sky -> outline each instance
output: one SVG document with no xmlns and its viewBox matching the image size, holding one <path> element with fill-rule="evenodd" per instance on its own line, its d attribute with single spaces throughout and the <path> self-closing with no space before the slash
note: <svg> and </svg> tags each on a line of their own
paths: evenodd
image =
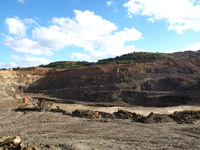
<svg viewBox="0 0 200 150">
<path fill-rule="evenodd" d="M 133 52 L 156 52 L 169 53 L 188 50 L 195 51 L 200 50 L 200 0 L 0 0 L 0 68 L 26 67 L 30 67 L 57 61 L 86 61 L 95 62 L 101 59 L 119 56 L 125 54 Z"/>
</svg>

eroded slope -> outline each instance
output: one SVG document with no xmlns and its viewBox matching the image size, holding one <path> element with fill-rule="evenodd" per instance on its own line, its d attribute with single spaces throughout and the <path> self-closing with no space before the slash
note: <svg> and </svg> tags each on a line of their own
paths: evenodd
<svg viewBox="0 0 200 150">
<path fill-rule="evenodd" d="M 165 60 L 153 61 L 155 62 L 128 64 L 121 64 L 87 67 L 88 68 L 71 69 L 57 70 L 49 72 L 44 78 L 41 78 L 29 86 L 30 87 L 24 91 L 35 93 L 42 93 L 60 98 L 72 100 L 96 102 L 106 102 L 125 103 L 149 106 L 163 106 L 198 103 L 200 102 L 200 96 L 199 92 L 200 86 L 200 70 L 198 66 L 190 62 L 184 61 L 173 61 L 169 62 Z"/>
</svg>

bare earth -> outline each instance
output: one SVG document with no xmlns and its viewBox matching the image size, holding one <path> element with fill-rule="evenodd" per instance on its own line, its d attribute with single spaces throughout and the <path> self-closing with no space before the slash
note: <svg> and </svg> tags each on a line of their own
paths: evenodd
<svg viewBox="0 0 200 150">
<path fill-rule="evenodd" d="M 78 150 L 138 150 L 142 149 L 163 150 L 172 150 L 176 149 L 180 150 L 185 149 L 192 150 L 196 150 L 200 149 L 200 121 L 193 124 L 161 123 L 163 124 L 145 124 L 132 122 L 131 120 L 94 119 L 92 120 L 80 118 L 74 118 L 61 113 L 45 112 L 17 112 L 13 110 L 23 103 L 22 101 L 11 98 L 7 98 L 5 99 L 0 99 L 0 137 L 5 136 L 14 136 L 19 135 L 25 144 L 30 145 L 35 145 L 42 149 L 48 149 L 57 150 L 61 149 Z M 199 107 L 185 106 L 178 107 L 164 108 L 150 108 L 140 107 L 124 108 L 130 111 L 145 114 L 151 111 L 163 113 L 171 113 L 176 110 L 180 110 L 199 109 Z M 99 108 L 80 105 L 73 105 L 59 104 L 59 106 L 66 110 L 71 111 L 78 108 L 96 110 L 108 112 L 116 111 L 117 107 L 111 108 Z"/>
</svg>

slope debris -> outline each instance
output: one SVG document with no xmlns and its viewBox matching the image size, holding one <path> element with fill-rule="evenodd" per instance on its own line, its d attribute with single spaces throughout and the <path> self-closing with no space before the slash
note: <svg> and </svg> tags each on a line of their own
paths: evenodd
<svg viewBox="0 0 200 150">
<path fill-rule="evenodd" d="M 38 112 L 44 111 L 57 112 L 65 114 L 63 115 L 68 115 L 74 117 L 84 118 L 89 119 L 102 119 L 100 118 L 109 119 L 130 119 L 136 122 L 147 123 L 165 123 L 169 122 L 186 123 L 194 123 L 199 120 L 200 120 L 200 111 L 177 111 L 172 114 L 166 115 L 168 114 L 157 114 L 152 112 L 145 116 L 124 110 L 119 110 L 116 112 L 112 113 L 108 113 L 99 111 L 87 110 L 76 110 L 71 112 L 71 113 L 61 109 L 52 102 L 48 102 L 48 101 L 43 100 L 34 103 L 22 105 L 17 108 L 16 111 L 40 111 Z"/>
<path fill-rule="evenodd" d="M 12 138 L 8 136 L 3 136 L 5 137 L 0 137 L 0 150 L 40 150 L 35 146 L 25 146 L 22 141 L 20 137 L 18 136 L 12 137 Z"/>
<path fill-rule="evenodd" d="M 61 112 L 66 114 L 67 113 L 63 110 L 62 110 L 57 106 L 56 106 L 54 102 L 50 102 L 45 100 L 38 101 L 38 99 L 36 102 L 28 103 L 30 104 L 21 105 L 15 110 L 18 111 L 35 111 L 44 112 L 48 111 L 53 112 Z"/>
<path fill-rule="evenodd" d="M 75 110 L 72 114 L 73 117 L 77 117 L 91 119 L 101 118 L 112 119 L 131 119 L 135 122 L 146 123 L 166 123 L 170 122 L 185 123 L 191 124 L 196 122 L 196 121 L 200 120 L 200 111 L 184 111 L 176 112 L 172 114 L 169 115 L 165 114 L 156 114 L 152 112 L 147 116 L 143 116 L 139 114 L 133 113 L 123 110 L 117 110 L 119 111 L 112 113 L 114 114 L 108 113 L 95 111 L 83 110 Z"/>
</svg>

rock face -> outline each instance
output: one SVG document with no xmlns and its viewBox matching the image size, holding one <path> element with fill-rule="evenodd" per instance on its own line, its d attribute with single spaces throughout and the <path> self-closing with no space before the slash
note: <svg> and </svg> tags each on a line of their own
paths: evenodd
<svg viewBox="0 0 200 150">
<path fill-rule="evenodd" d="M 32 67 L 33 68 L 15 69 L 9 69 L 3 70 L 5 69 L 0 70 L 0 98 L 10 96 L 12 96 L 17 99 L 21 99 L 22 98 L 18 95 L 22 93 L 23 93 L 24 89 L 28 88 L 29 85 L 33 83 L 40 78 L 43 77 L 48 70 L 49 69 L 47 69 Z"/>
<path fill-rule="evenodd" d="M 126 103 L 145 106 L 169 106 L 192 103 L 200 103 L 200 95 L 199 91 L 200 87 L 200 68 L 196 65 L 189 62 L 183 61 L 175 61 L 171 62 L 163 61 L 156 61 L 142 64 L 114 65 L 87 67 L 89 68 L 73 69 L 61 70 L 48 73 L 45 77 L 38 80 L 30 85 L 26 92 L 43 93 L 57 97 L 72 100 L 84 101 L 101 102 L 109 102 Z"/>
<path fill-rule="evenodd" d="M 42 93 L 46 95 L 50 95 L 67 100 L 81 101 L 98 102 L 126 103 L 135 105 L 150 106 L 171 106 L 185 104 L 193 104 L 200 103 L 200 60 L 200 53 L 185 52 L 185 53 L 172 54 L 177 57 L 182 56 L 190 58 L 189 60 L 177 60 L 157 59 L 149 61 L 141 61 L 141 63 L 125 64 L 113 64 L 101 66 L 93 66 L 75 69 L 62 69 L 57 70 L 53 69 L 37 68 L 30 68 L 10 70 L 1 70 L 0 77 L 0 96 L 13 96 L 17 93 Z"/>
</svg>

